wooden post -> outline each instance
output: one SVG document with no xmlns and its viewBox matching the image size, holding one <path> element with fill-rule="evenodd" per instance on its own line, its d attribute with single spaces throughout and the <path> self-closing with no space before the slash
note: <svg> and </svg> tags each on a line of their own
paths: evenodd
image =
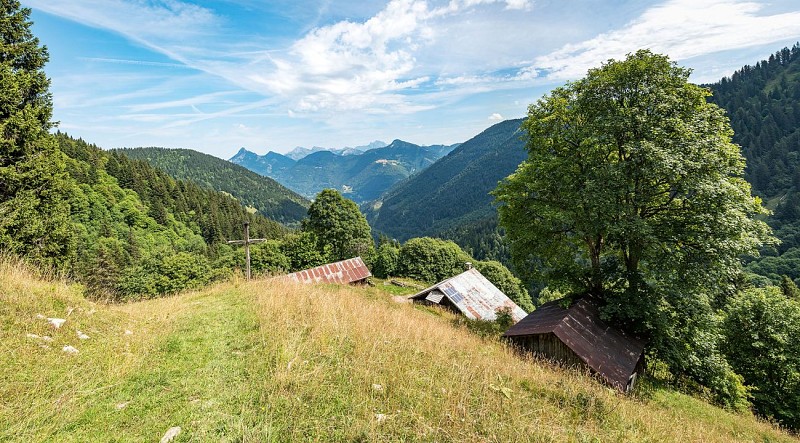
<svg viewBox="0 0 800 443">
<path fill-rule="evenodd" d="M 233 240 L 226 242 L 229 244 L 244 244 L 245 248 L 246 262 L 246 276 L 247 280 L 251 280 L 251 264 L 250 249 L 249 247 L 251 243 L 258 243 L 266 241 L 266 239 L 249 239 L 249 222 L 245 221 L 244 224 L 244 240 Z"/>
<path fill-rule="evenodd" d="M 249 222 L 244 222 L 244 240 L 246 259 L 246 276 L 247 280 L 251 280 L 251 263 L 250 252 L 249 243 L 250 245 L 249 236 Z"/>
</svg>

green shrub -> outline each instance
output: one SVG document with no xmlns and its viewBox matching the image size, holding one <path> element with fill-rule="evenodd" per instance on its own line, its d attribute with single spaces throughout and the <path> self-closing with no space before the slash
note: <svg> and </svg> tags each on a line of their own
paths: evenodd
<svg viewBox="0 0 800 443">
<path fill-rule="evenodd" d="M 398 275 L 397 274 L 400 256 L 400 249 L 391 243 L 384 243 L 376 250 L 376 255 L 372 269 L 372 273 L 379 278 L 385 278 Z"/>
<path fill-rule="evenodd" d="M 270 240 L 259 244 L 256 244 L 250 247 L 251 261 L 251 272 L 254 274 L 276 274 L 285 273 L 291 266 L 290 261 L 282 251 L 281 242 L 276 240 Z M 237 255 L 241 254 L 243 264 L 244 262 L 244 251 L 240 250 Z"/>
<path fill-rule="evenodd" d="M 800 303 L 786 297 L 778 287 L 749 289 L 740 294 L 732 302 L 722 326 L 724 337 L 721 347 L 733 369 L 744 378 L 745 383 L 755 388 L 752 394 L 752 402 L 755 409 L 762 416 L 774 419 L 783 425 L 796 431 L 800 429 Z"/>
<path fill-rule="evenodd" d="M 427 237 L 409 239 L 400 249 L 398 264 L 398 275 L 429 283 L 435 283 L 463 272 L 465 263 L 473 261 L 471 257 L 462 251 L 460 247 L 453 242 Z"/>
<path fill-rule="evenodd" d="M 289 270 L 293 272 L 318 266 L 326 263 L 328 254 L 317 249 L 317 238 L 313 233 L 309 232 L 300 231 L 286 237 L 281 245 L 281 251 L 289 261 Z"/>
</svg>

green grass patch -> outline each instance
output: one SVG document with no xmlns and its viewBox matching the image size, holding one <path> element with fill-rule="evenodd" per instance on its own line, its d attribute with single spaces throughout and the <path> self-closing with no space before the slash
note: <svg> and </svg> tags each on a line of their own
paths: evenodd
<svg viewBox="0 0 800 443">
<path fill-rule="evenodd" d="M 661 441 L 798 441 L 791 436 L 748 415 L 736 415 L 656 384 L 632 397 L 620 395 L 582 372 L 562 368 L 518 354 L 498 340 L 481 338 L 471 326 L 456 322 L 453 314 L 395 302 L 381 287 L 302 286 L 263 281 L 224 284 L 199 292 L 117 306 L 91 303 L 82 298 L 80 287 L 42 280 L 0 262 L 0 442 L 157 441 L 174 425 L 183 429 L 174 442 L 406 441 L 466 442 Z M 36 315 L 66 317 L 66 323 L 57 330 Z M 60 350 L 69 344 L 81 351 L 73 356 Z M 77 329 L 91 337 L 80 341 Z"/>
</svg>

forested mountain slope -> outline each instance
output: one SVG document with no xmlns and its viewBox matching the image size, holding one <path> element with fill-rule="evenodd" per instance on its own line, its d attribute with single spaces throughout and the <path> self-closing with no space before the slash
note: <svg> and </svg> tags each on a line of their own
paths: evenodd
<svg viewBox="0 0 800 443">
<path fill-rule="evenodd" d="M 463 144 L 422 172 L 395 186 L 380 199 L 366 207 L 368 218 L 375 229 L 399 240 L 425 235 L 440 235 L 447 230 L 449 238 L 468 240 L 475 232 L 496 232 L 496 212 L 490 192 L 496 188 L 498 182 L 515 171 L 518 164 L 527 157 L 519 127 L 523 119 L 516 119 L 502 122 L 492 126 Z M 484 255 L 477 251 L 473 251 L 481 259 Z M 460 241 L 462 245 L 470 241 Z"/>
<path fill-rule="evenodd" d="M 238 201 L 228 195 L 202 187 L 192 182 L 173 179 L 166 173 L 141 160 L 133 160 L 118 152 L 109 152 L 58 132 L 55 136 L 60 150 L 65 154 L 66 170 L 71 180 L 69 199 L 72 237 L 77 253 L 60 258 L 67 263 L 64 268 L 77 279 L 85 283 L 96 296 L 120 299 L 169 293 L 208 283 L 217 276 L 229 273 L 236 260 L 237 251 L 225 244 L 225 240 L 241 238 L 243 222 L 249 222 L 252 237 L 281 238 L 288 230 L 279 223 L 249 211 Z"/>
<path fill-rule="evenodd" d="M 763 251 L 764 257 L 748 265 L 749 269 L 770 278 L 775 283 L 780 282 L 781 275 L 787 275 L 800 283 L 800 44 L 790 49 L 785 48 L 753 66 L 745 66 L 730 77 L 709 86 L 714 94 L 710 100 L 727 110 L 735 133 L 734 141 L 742 146 L 743 153 L 747 160 L 746 178 L 752 185 L 754 193 L 761 196 L 775 213 L 767 219 L 782 243 L 777 247 Z"/>
<path fill-rule="evenodd" d="M 453 149 L 456 145 L 421 146 L 399 140 L 395 140 L 387 146 L 366 151 L 358 155 L 343 155 L 326 150 L 314 152 L 296 161 L 286 156 L 272 152 L 261 157 L 242 148 L 230 161 L 256 172 L 272 178 L 302 195 L 311 198 L 323 189 L 330 188 L 342 192 L 345 196 L 358 203 L 376 199 L 395 183 L 429 166 Z"/>
<path fill-rule="evenodd" d="M 305 217 L 309 201 L 270 178 L 262 176 L 243 167 L 210 155 L 187 149 L 169 149 L 152 147 L 120 149 L 115 151 L 134 159 L 146 161 L 170 174 L 173 178 L 192 181 L 210 189 L 229 193 L 243 204 L 256 209 L 261 214 L 271 219 L 288 224 L 296 223 Z"/>
</svg>

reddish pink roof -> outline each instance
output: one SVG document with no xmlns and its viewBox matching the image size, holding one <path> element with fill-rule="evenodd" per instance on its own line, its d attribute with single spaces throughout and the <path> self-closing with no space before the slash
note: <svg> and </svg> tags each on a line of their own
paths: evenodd
<svg viewBox="0 0 800 443">
<path fill-rule="evenodd" d="M 289 274 L 283 277 L 296 282 L 307 283 L 331 283 L 346 284 L 358 282 L 372 276 L 372 275 L 360 256 L 353 258 L 308 269 Z"/>
</svg>

